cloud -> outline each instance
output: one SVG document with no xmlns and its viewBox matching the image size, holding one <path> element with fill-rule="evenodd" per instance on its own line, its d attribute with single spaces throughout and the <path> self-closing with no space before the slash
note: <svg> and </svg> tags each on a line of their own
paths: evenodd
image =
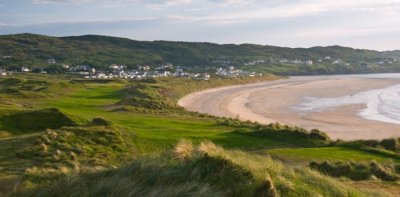
<svg viewBox="0 0 400 197">
<path fill-rule="evenodd" d="M 191 2 L 191 0 L 153 0 L 149 1 L 143 0 L 30 0 L 34 3 L 39 4 L 58 3 L 71 3 L 75 4 L 94 3 L 101 3 L 120 4 L 142 4 L 161 5 L 169 5 L 186 4 Z"/>
<path fill-rule="evenodd" d="M 129 37 L 134 39 L 153 40 L 163 39 L 170 40 L 205 41 L 224 43 L 241 43 L 246 42 L 287 46 L 303 46 L 337 44 L 344 44 L 352 46 L 366 46 L 374 41 L 376 48 L 393 48 L 383 35 L 390 35 L 394 43 L 399 43 L 400 39 L 395 36 L 400 30 L 400 0 L 257 0 L 27 0 L 26 6 L 32 6 L 27 13 L 0 13 L 0 22 L 14 25 L 0 25 L 0 34 L 27 32 L 56 35 L 102 34 Z M 1 2 L 9 8 L 10 4 Z M 379 46 L 379 40 L 382 40 L 383 44 Z M 32 3 L 40 4 L 33 7 Z M 68 10 L 74 10 L 73 14 Z"/>
</svg>

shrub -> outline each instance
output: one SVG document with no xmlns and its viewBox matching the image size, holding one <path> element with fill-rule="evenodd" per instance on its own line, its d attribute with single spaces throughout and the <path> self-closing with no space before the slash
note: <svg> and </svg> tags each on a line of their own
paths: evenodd
<svg viewBox="0 0 400 197">
<path fill-rule="evenodd" d="M 312 129 L 314 130 L 311 130 L 310 134 L 309 134 L 312 139 L 318 140 L 329 141 L 330 139 L 328 135 L 316 129 Z"/>
<path fill-rule="evenodd" d="M 369 179 L 372 175 L 370 171 L 370 170 L 367 165 L 363 164 L 351 163 L 352 168 L 347 177 L 348 177 L 353 180 L 357 180 L 356 181 Z M 346 176 L 345 174 L 344 176 Z"/>
<path fill-rule="evenodd" d="M 391 172 L 375 162 L 373 162 L 368 165 L 356 163 L 352 163 L 348 164 L 349 163 L 338 162 L 331 164 L 327 161 L 320 163 L 314 162 L 310 162 L 309 167 L 312 169 L 317 170 L 327 175 L 335 177 L 345 177 L 349 178 L 353 180 L 364 180 L 368 179 L 373 175 L 382 180 L 387 181 L 395 181 L 400 180 L 398 176 L 391 174 Z"/>
<path fill-rule="evenodd" d="M 315 163 L 310 164 L 310 167 L 318 170 L 324 173 L 325 174 L 332 176 L 337 177 L 343 176 L 350 173 L 351 169 L 351 166 L 348 164 L 340 162 L 337 162 L 333 164 L 331 164 L 327 161 L 322 162 L 319 166 L 318 164 L 314 162 Z"/>
<path fill-rule="evenodd" d="M 386 139 L 382 140 L 380 144 L 381 144 L 381 146 L 388 150 L 396 150 L 398 147 L 398 143 L 396 139 L 392 138 L 388 139 Z"/>
<path fill-rule="evenodd" d="M 395 168 L 395 172 L 398 174 L 400 174 L 400 164 L 397 164 L 393 167 Z"/>
<path fill-rule="evenodd" d="M 99 126 L 111 126 L 112 124 L 112 122 L 107 120 L 103 118 L 94 118 L 91 122 L 92 125 Z"/>
<path fill-rule="evenodd" d="M 363 140 L 363 144 L 366 146 L 373 147 L 375 148 L 379 146 L 380 142 L 377 140 L 366 140 L 364 142 Z"/>
<path fill-rule="evenodd" d="M 398 179 L 400 178 L 395 175 L 393 175 L 385 169 L 380 165 L 375 162 L 372 162 L 370 165 L 370 169 L 373 174 L 378 178 L 387 181 L 395 181 L 400 180 Z"/>
</svg>

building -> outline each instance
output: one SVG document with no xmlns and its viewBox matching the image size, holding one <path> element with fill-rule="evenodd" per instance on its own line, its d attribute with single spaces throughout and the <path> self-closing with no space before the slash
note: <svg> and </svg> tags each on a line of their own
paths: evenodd
<svg viewBox="0 0 400 197">
<path fill-rule="evenodd" d="M 30 69 L 27 67 L 22 67 L 21 70 L 21 72 L 30 72 Z"/>
<path fill-rule="evenodd" d="M 313 61 L 311 60 L 306 60 L 304 63 L 307 65 L 313 65 Z"/>
<path fill-rule="evenodd" d="M 334 61 L 333 60 L 333 64 L 343 64 L 344 63 L 343 60 L 339 59 L 338 59 Z"/>
<path fill-rule="evenodd" d="M 182 68 L 177 68 L 174 74 L 175 77 L 190 77 L 189 73 L 185 73 Z"/>
<path fill-rule="evenodd" d="M 128 66 L 124 65 L 113 64 L 108 67 L 112 70 L 116 70 L 119 71 L 123 70 L 127 68 L 127 67 Z"/>
<path fill-rule="evenodd" d="M 150 66 L 146 65 L 142 66 L 139 66 L 139 70 L 148 71 L 150 70 Z"/>
<path fill-rule="evenodd" d="M 8 74 L 4 69 L 0 69 L 0 76 L 6 76 Z"/>
<path fill-rule="evenodd" d="M 71 67 L 68 69 L 73 72 L 78 72 L 85 71 L 87 72 L 92 71 L 92 67 L 88 65 L 79 65 Z"/>
<path fill-rule="evenodd" d="M 69 69 L 70 67 L 71 66 L 67 64 L 63 64 L 62 67 L 65 69 Z"/>
</svg>

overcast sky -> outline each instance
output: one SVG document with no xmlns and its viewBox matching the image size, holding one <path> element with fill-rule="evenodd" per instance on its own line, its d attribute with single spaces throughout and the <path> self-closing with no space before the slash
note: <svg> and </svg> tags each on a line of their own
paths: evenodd
<svg viewBox="0 0 400 197">
<path fill-rule="evenodd" d="M 160 40 L 214 42 L 219 43 L 248 43 L 294 47 L 302 47 L 338 45 L 360 48 L 383 50 L 400 49 L 400 0 L 147 0 L 4 0 L 0 0 L 0 34 L 33 33 L 60 36 L 91 34 L 108 35 L 125 37 L 137 40 Z"/>
</svg>

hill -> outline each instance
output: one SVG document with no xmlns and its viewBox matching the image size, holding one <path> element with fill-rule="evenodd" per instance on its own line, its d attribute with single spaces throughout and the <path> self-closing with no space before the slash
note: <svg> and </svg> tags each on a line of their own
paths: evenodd
<svg viewBox="0 0 400 197">
<path fill-rule="evenodd" d="M 265 72 L 284 75 L 317 74 L 356 73 L 387 72 L 395 72 L 400 71 L 400 51 L 381 52 L 369 50 L 363 50 L 337 46 L 305 48 L 288 48 L 248 44 L 237 45 L 229 44 L 221 45 L 209 43 L 155 41 L 137 41 L 123 38 L 93 35 L 66 37 L 54 37 L 30 34 L 0 35 L 0 65 L 14 69 L 24 66 L 33 68 L 49 66 L 48 60 L 52 59 L 61 64 L 88 64 L 100 69 L 105 69 L 111 64 L 124 64 L 131 68 L 135 68 L 139 64 L 145 64 L 156 65 L 168 62 L 191 71 L 202 71 L 215 72 L 215 68 L 232 65 L 247 70 Z"/>
<path fill-rule="evenodd" d="M 333 141 L 319 130 L 307 131 L 303 129 L 276 124 L 266 125 L 216 117 L 184 111 L 175 102 L 186 94 L 208 88 L 236 84 L 252 83 L 262 80 L 274 80 L 274 76 L 238 78 L 201 81 L 184 78 L 158 78 L 139 81 L 115 79 L 99 80 L 89 80 L 60 75 L 23 74 L 17 73 L 0 79 L 1 88 L 14 90 L 0 92 L 0 119 L 4 120 L 0 126 L 0 196 L 107 196 L 117 192 L 123 195 L 155 196 L 160 194 L 174 196 L 181 194 L 208 196 L 245 196 L 242 194 L 293 196 L 364 196 L 368 194 L 375 196 L 398 196 L 400 173 L 399 139 L 348 142 Z M 14 120 L 24 120 L 24 127 L 15 127 Z M 40 88 L 43 84 L 48 84 L 46 89 Z M 14 94 L 15 90 L 25 96 Z M 41 117 L 52 121 L 42 121 Z"/>
</svg>

